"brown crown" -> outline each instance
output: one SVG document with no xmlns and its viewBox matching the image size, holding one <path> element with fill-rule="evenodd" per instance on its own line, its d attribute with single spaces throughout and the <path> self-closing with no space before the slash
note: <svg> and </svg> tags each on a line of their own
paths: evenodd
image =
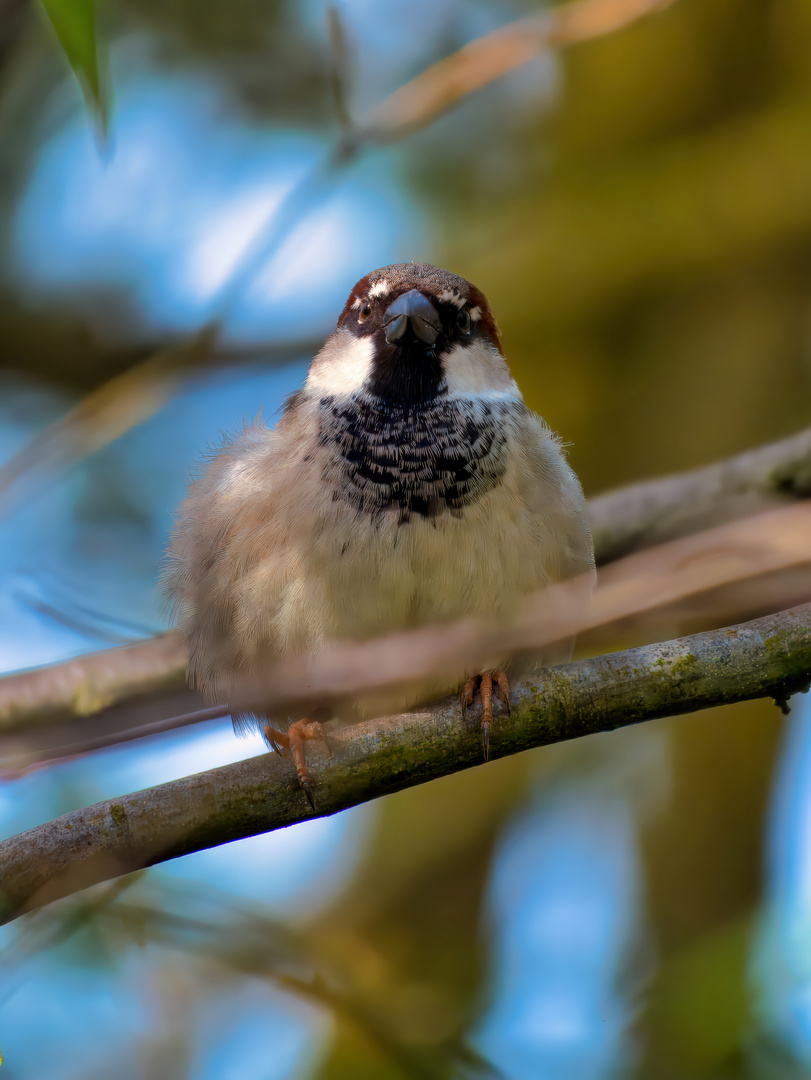
<svg viewBox="0 0 811 1080">
<path fill-rule="evenodd" d="M 501 351 L 500 334 L 487 299 L 480 290 L 465 279 L 447 270 L 423 263 L 399 263 L 373 270 L 358 281 L 350 294 L 342 314 L 342 319 L 352 310 L 358 299 L 362 300 L 376 284 L 384 280 L 391 285 L 390 300 L 414 287 L 427 294 L 438 297 L 447 291 L 457 294 L 469 304 L 480 309 L 481 317 L 478 325 L 481 331 L 486 334 Z"/>
</svg>

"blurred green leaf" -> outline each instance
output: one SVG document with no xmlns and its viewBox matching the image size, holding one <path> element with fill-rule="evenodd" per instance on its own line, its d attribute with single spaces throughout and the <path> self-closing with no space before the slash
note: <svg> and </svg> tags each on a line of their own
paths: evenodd
<svg viewBox="0 0 811 1080">
<path fill-rule="evenodd" d="M 41 0 L 45 12 L 54 29 L 68 61 L 82 88 L 89 105 L 93 110 L 100 125 L 102 133 L 106 132 L 107 107 L 106 95 L 103 91 L 100 73 L 99 50 L 95 5 L 95 0 Z"/>
</svg>

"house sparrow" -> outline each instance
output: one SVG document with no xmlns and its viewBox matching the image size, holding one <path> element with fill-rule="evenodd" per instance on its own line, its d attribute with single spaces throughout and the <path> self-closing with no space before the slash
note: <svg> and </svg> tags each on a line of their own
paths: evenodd
<svg viewBox="0 0 811 1080">
<path fill-rule="evenodd" d="M 360 640 L 417 625 L 508 609 L 526 594 L 554 582 L 594 570 L 592 543 L 580 484 L 544 422 L 527 408 L 502 353 L 499 333 L 485 295 L 463 278 L 426 264 L 405 263 L 374 270 L 355 284 L 331 337 L 312 362 L 304 387 L 290 398 L 275 429 L 258 421 L 224 442 L 184 501 L 171 538 L 166 587 L 189 651 L 189 681 L 214 702 L 237 702 L 240 678 L 257 675 L 284 656 L 318 651 L 339 638 Z M 235 723 L 259 725 L 272 747 L 290 746 L 304 793 L 313 802 L 303 742 L 320 736 L 330 710 L 316 709 L 295 723 L 270 709 L 235 712 Z M 478 687 L 481 698 L 484 756 L 488 754 L 494 687 L 508 707 L 510 687 L 504 670 L 476 674 L 464 684 L 464 702 L 470 704 Z M 458 689 L 465 676 L 458 672 L 445 683 L 424 689 L 436 697 Z M 356 708 L 364 715 L 382 702 L 361 701 Z"/>
</svg>

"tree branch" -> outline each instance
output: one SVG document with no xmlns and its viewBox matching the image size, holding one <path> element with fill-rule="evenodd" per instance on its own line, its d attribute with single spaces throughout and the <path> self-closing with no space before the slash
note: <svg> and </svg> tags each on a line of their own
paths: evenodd
<svg viewBox="0 0 811 1080">
<path fill-rule="evenodd" d="M 185 688 L 186 652 L 178 636 L 171 633 L 135 644 L 88 654 L 70 661 L 0 677 L 0 734 L 42 728 L 48 755 L 86 751 L 113 739 L 119 741 L 179 725 L 178 716 L 199 720 L 205 703 Z M 808 497 L 811 492 L 811 427 L 787 439 L 699 469 L 640 483 L 598 497 L 588 504 L 598 562 L 602 564 L 718 521 L 731 521 L 751 514 L 753 510 Z M 794 591 L 775 599 L 774 608 L 804 599 L 805 580 Z M 758 605 L 745 600 L 725 616 L 734 619 L 757 612 Z M 81 737 L 65 748 L 65 724 L 82 721 Z"/>
<path fill-rule="evenodd" d="M 158 696 L 171 700 L 177 695 L 179 700 L 187 701 L 186 680 L 187 651 L 178 634 L 168 633 L 133 645 L 114 648 L 83 655 L 65 662 L 16 673 L 0 679 L 0 731 L 14 731 L 34 725 L 50 723 L 60 724 L 73 719 L 93 716 L 113 707 L 128 704 L 138 705 Z M 194 707 L 200 707 L 203 703 L 196 697 Z"/>
<path fill-rule="evenodd" d="M 788 438 L 695 470 L 633 484 L 597 497 L 588 504 L 598 564 L 605 564 L 628 554 L 720 523 L 739 519 L 791 500 L 807 498 L 811 493 L 811 427 Z"/>
<path fill-rule="evenodd" d="M 72 812 L 0 843 L 0 921 L 5 921 L 99 882 L 188 853 L 296 823 L 312 816 L 298 787 L 290 761 L 270 753 Z M 504 756 L 536 747 L 645 721 L 769 695 L 784 707 L 788 695 L 807 688 L 811 669 L 811 603 L 748 623 L 564 665 L 545 672 L 543 685 L 517 688 L 511 719 L 498 725 L 493 740 L 493 756 Z M 416 712 L 363 723 L 330 738 L 336 755 L 332 761 L 312 756 L 311 770 L 317 788 L 318 816 L 326 816 L 384 795 L 483 763 L 477 716 L 464 719 L 455 697 Z"/>
</svg>

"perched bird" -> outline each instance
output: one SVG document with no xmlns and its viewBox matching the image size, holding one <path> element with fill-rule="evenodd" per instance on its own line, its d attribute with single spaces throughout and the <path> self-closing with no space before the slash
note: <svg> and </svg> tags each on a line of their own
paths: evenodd
<svg viewBox="0 0 811 1080">
<path fill-rule="evenodd" d="M 240 679 L 256 676 L 285 656 L 319 651 L 335 640 L 359 639 L 470 614 L 487 615 L 511 608 L 522 596 L 553 582 L 593 571 L 593 550 L 581 487 L 548 426 L 527 408 L 502 353 L 499 333 L 485 295 L 463 278 L 426 264 L 405 263 L 374 270 L 355 284 L 332 335 L 312 362 L 304 387 L 290 398 L 275 429 L 258 422 L 230 438 L 214 453 L 181 507 L 170 543 L 166 587 L 189 650 L 189 681 L 214 702 L 236 702 Z M 271 708 L 235 714 L 235 723 L 259 725 L 272 747 L 290 746 L 304 793 L 313 802 L 303 742 L 320 736 L 330 710 L 316 710 L 294 723 Z M 509 684 L 504 670 L 474 674 L 463 686 L 466 705 L 480 691 L 484 753 L 487 758 L 495 692 L 509 706 Z M 460 688 L 459 673 L 429 688 L 434 697 Z M 357 707 L 364 715 L 381 702 L 361 701 Z"/>
</svg>

